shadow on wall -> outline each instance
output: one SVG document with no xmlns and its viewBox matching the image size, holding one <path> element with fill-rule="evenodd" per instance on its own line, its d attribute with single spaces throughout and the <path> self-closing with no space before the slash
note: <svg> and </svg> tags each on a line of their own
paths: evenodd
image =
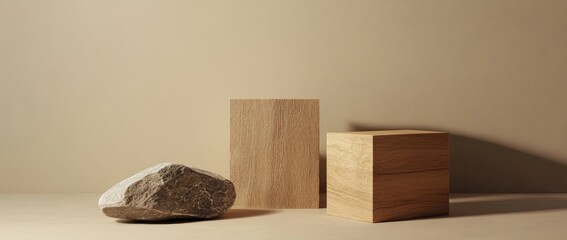
<svg viewBox="0 0 567 240">
<path fill-rule="evenodd" d="M 450 134 L 451 166 L 450 172 L 451 192 L 460 193 L 542 193 L 567 192 L 567 166 L 557 162 L 494 143 L 452 133 L 448 130 Z M 356 124 L 351 124 L 350 131 L 357 131 L 384 130 L 400 129 L 441 130 L 414 126 L 387 126 Z M 321 158 L 321 175 L 320 180 L 322 192 L 326 192 L 326 159 L 324 154 Z"/>
</svg>

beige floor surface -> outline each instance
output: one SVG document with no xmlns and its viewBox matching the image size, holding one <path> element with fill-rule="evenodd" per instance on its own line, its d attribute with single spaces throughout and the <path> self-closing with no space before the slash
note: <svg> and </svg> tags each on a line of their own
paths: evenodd
<svg viewBox="0 0 567 240">
<path fill-rule="evenodd" d="M 174 221 L 156 224 L 126 222 L 105 217 L 97 206 L 98 194 L 5 194 L 0 194 L 0 240 L 21 239 L 105 239 L 134 239 L 138 240 L 149 239 L 171 240 L 180 239 L 284 239 L 288 240 L 309 239 L 480 239 L 567 239 L 567 194 L 463 195 L 452 195 L 451 200 L 451 215 L 444 217 L 372 224 L 334 217 L 326 215 L 325 209 L 281 210 L 246 210 L 232 209 L 219 219 L 204 221 Z"/>
</svg>

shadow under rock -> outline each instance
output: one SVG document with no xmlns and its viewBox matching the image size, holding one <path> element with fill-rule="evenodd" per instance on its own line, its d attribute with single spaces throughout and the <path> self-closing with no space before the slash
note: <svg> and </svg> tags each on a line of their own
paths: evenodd
<svg viewBox="0 0 567 240">
<path fill-rule="evenodd" d="M 451 192 L 464 193 L 562 193 L 567 192 L 567 166 L 558 162 L 495 143 L 462 135 L 448 130 L 450 134 L 450 149 L 451 161 L 450 172 Z M 383 126 L 352 123 L 350 127 L 350 131 L 359 131 L 405 129 L 413 129 L 430 130 L 431 128 L 420 126 Z M 443 129 L 431 129 L 444 131 Z"/>
<path fill-rule="evenodd" d="M 208 221 L 214 221 L 234 219 L 252 217 L 273 214 L 279 212 L 279 210 L 257 209 L 230 209 L 222 215 L 216 218 L 209 219 L 197 218 L 182 218 L 166 220 L 158 221 L 151 221 L 133 220 L 119 219 L 115 221 L 119 223 L 132 224 L 175 224 L 188 223 Z"/>
<path fill-rule="evenodd" d="M 117 219 L 116 222 L 124 224 L 139 224 L 158 225 L 176 224 L 187 223 L 196 222 L 207 221 L 211 221 L 216 219 L 210 219 L 190 218 L 177 218 L 179 219 L 159 220 L 153 221 L 143 220 L 139 220 L 121 219 Z"/>
</svg>

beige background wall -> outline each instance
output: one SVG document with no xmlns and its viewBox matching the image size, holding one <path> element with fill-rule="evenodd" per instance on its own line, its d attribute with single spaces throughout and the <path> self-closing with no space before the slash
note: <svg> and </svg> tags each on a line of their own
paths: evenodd
<svg viewBox="0 0 567 240">
<path fill-rule="evenodd" d="M 444 130 L 452 132 L 452 190 L 476 192 L 521 191 L 528 192 L 567 191 L 567 1 L 528 1 L 506 0 L 466 1 L 303 1 L 141 1 L 135 0 L 101 1 L 0 1 L 0 192 L 100 192 L 122 179 L 146 167 L 161 162 L 176 162 L 194 165 L 229 176 L 229 98 L 319 98 L 321 102 L 321 152 L 324 156 L 325 131 L 335 131 L 396 128 L 418 128 Z"/>
</svg>

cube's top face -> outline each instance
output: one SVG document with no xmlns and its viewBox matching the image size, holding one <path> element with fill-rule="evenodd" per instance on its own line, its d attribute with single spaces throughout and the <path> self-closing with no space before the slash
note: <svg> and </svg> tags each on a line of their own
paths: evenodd
<svg viewBox="0 0 567 240">
<path fill-rule="evenodd" d="M 364 131 L 346 132 L 342 132 L 338 134 L 350 134 L 357 135 L 376 136 L 383 136 L 400 135 L 404 135 L 425 134 L 430 134 L 445 133 L 443 132 L 435 131 L 415 130 L 380 130 L 376 131 Z"/>
<path fill-rule="evenodd" d="M 231 103 L 239 102 L 244 103 L 273 103 L 292 102 L 308 102 L 319 103 L 319 99 L 230 99 Z"/>
</svg>

